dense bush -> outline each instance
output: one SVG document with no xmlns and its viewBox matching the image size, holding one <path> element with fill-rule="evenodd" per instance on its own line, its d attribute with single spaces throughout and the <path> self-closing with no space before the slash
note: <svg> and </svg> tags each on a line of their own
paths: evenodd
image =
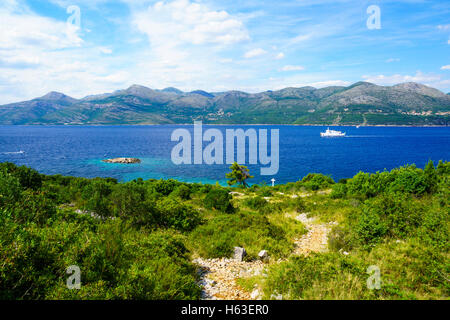
<svg viewBox="0 0 450 320">
<path fill-rule="evenodd" d="M 160 213 L 159 220 L 159 225 L 168 228 L 174 228 L 181 231 L 189 231 L 195 228 L 199 224 L 201 223 L 201 219 L 199 214 L 197 210 L 190 206 L 179 202 L 174 199 L 170 198 L 166 198 L 158 202 L 157 207 Z"/>
<path fill-rule="evenodd" d="M 412 194 L 420 196 L 426 193 L 435 193 L 438 183 L 438 173 L 431 160 L 424 170 L 418 168 L 414 165 L 405 166 L 391 171 L 378 172 L 374 174 L 360 172 L 346 183 L 348 194 L 354 196 L 365 198 L 372 198 L 385 192 L 392 193 L 398 192 L 403 193 Z M 338 199 L 343 191 L 343 187 L 337 187 L 335 194 Z"/>
<path fill-rule="evenodd" d="M 335 199 L 340 198 L 344 198 L 347 194 L 347 185 L 340 182 L 334 185 L 333 186 L 330 196 Z"/>
<path fill-rule="evenodd" d="M 259 196 L 256 197 L 253 197 L 249 198 L 244 201 L 244 204 L 250 208 L 255 210 L 259 210 L 261 209 L 269 203 L 263 198 Z"/>
<path fill-rule="evenodd" d="M 6 173 L 10 174 L 18 179 L 21 186 L 25 189 L 29 189 L 38 190 L 42 185 L 42 178 L 40 174 L 35 170 L 24 166 L 18 167 L 11 163 L 0 163 L 0 171 L 4 171 Z"/>
<path fill-rule="evenodd" d="M 191 191 L 189 187 L 183 184 L 183 185 L 178 186 L 172 193 L 172 195 L 178 197 L 183 200 L 189 200 L 191 196 Z"/>
<path fill-rule="evenodd" d="M 328 176 L 322 174 L 318 174 L 312 173 L 304 177 L 301 181 L 302 186 L 306 189 L 315 191 L 316 190 L 327 188 L 334 184 L 334 182 L 332 178 Z"/>
<path fill-rule="evenodd" d="M 96 214 L 104 217 L 111 216 L 111 203 L 109 197 L 111 193 L 113 188 L 112 184 L 102 179 L 93 180 L 93 181 L 85 186 L 82 192 L 82 198 L 84 201 L 84 209 L 95 212 Z"/>
<path fill-rule="evenodd" d="M 155 191 L 163 195 L 163 196 L 167 196 L 171 193 L 172 193 L 179 183 L 177 181 L 170 179 L 168 180 L 159 180 L 155 182 L 157 183 L 153 183 L 153 188 L 154 186 Z"/>
<path fill-rule="evenodd" d="M 355 232 L 358 239 L 364 247 L 368 247 L 373 246 L 382 240 L 382 239 L 386 234 L 388 230 L 386 225 L 380 216 L 378 212 L 368 209 L 362 210 L 362 212 L 355 227 Z"/>
<path fill-rule="evenodd" d="M 134 226 L 155 228 L 159 222 L 159 214 L 157 211 L 155 201 L 147 197 L 147 191 L 144 185 L 134 182 L 114 185 L 111 195 L 111 204 L 113 208 L 113 212 L 114 216 L 118 216 L 131 221 Z"/>
<path fill-rule="evenodd" d="M 207 194 L 204 200 L 204 206 L 209 209 L 213 209 L 218 210 L 222 212 L 230 213 L 234 211 L 234 208 L 231 202 L 232 197 L 227 189 L 219 188 L 212 188 Z"/>
<path fill-rule="evenodd" d="M 16 203 L 20 199 L 22 190 L 19 180 L 15 177 L 3 170 L 0 170 L 0 208 L 10 206 Z"/>
</svg>

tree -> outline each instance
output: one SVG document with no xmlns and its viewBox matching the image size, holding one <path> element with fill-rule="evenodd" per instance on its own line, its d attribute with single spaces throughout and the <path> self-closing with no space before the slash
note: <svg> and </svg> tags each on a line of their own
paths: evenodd
<svg viewBox="0 0 450 320">
<path fill-rule="evenodd" d="M 426 191 L 429 193 L 433 193 L 436 191 L 438 183 L 438 175 L 434 166 L 433 160 L 429 160 L 428 164 L 425 166 L 424 171 L 425 177 Z"/>
<path fill-rule="evenodd" d="M 254 177 L 249 174 L 249 170 L 246 166 L 242 166 L 235 162 L 234 162 L 232 166 L 230 168 L 231 172 L 227 174 L 226 173 L 226 178 L 229 179 L 228 184 L 230 186 L 238 183 L 239 184 L 245 186 L 243 187 L 248 187 L 246 180 Z"/>
</svg>

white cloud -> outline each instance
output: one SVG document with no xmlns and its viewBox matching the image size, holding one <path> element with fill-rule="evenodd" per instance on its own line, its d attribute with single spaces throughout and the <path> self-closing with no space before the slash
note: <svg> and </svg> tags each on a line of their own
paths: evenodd
<svg viewBox="0 0 450 320">
<path fill-rule="evenodd" d="M 275 58 L 275 59 L 280 60 L 284 58 L 285 58 L 285 54 L 283 52 L 279 52 L 281 53 L 278 53 L 276 57 Z"/>
<path fill-rule="evenodd" d="M 230 85 L 239 79 L 245 78 L 246 70 L 235 70 L 230 57 L 222 53 L 236 49 L 235 46 L 250 39 L 247 29 L 239 17 L 222 10 L 215 10 L 200 2 L 191 2 L 187 0 L 176 0 L 167 2 L 158 2 L 147 7 L 143 11 L 141 6 L 131 6 L 131 24 L 141 33 L 146 35 L 150 43 L 149 47 L 141 50 L 136 55 L 136 65 L 130 68 L 135 71 L 134 83 L 138 83 L 152 87 L 160 88 L 168 86 L 174 86 L 184 90 L 192 90 L 202 88 L 207 88 L 211 90 L 223 90 L 222 86 L 234 87 Z"/>
<path fill-rule="evenodd" d="M 418 82 L 422 83 L 427 82 L 433 82 L 438 81 L 442 78 L 440 76 L 436 75 L 429 74 L 427 75 L 419 71 L 414 75 L 408 75 L 396 74 L 388 76 L 383 74 L 371 76 L 372 75 L 363 75 L 362 78 L 366 81 L 378 84 L 385 85 L 392 85 L 400 83 L 409 82 Z"/>
<path fill-rule="evenodd" d="M 104 54 L 108 55 L 113 53 L 112 49 L 105 47 L 99 47 L 99 51 Z"/>
<path fill-rule="evenodd" d="M 450 70 L 450 65 L 444 65 L 446 66 L 442 66 L 441 69 L 442 70 Z"/>
<path fill-rule="evenodd" d="M 438 25 L 438 29 L 441 30 L 450 30 L 450 24 L 446 24 L 448 25 Z"/>
<path fill-rule="evenodd" d="M 386 75 L 381 74 L 379 75 L 363 75 L 362 78 L 366 81 L 380 85 L 393 85 L 401 83 L 410 82 L 415 82 L 439 89 L 445 90 L 448 88 L 449 80 L 443 78 L 443 76 L 435 74 L 427 74 L 417 71 L 415 75 L 404 75 L 400 74 Z"/>
<path fill-rule="evenodd" d="M 317 82 L 309 83 L 306 85 L 311 86 L 316 88 L 320 88 L 332 86 L 348 86 L 352 83 L 351 82 L 342 80 L 330 80 L 328 81 L 321 81 Z"/>
<path fill-rule="evenodd" d="M 21 1 L 9 0 L 0 4 L 0 104 L 31 99 L 42 95 L 50 91 L 60 91 L 75 97 L 82 97 L 87 94 L 109 91 L 121 87 L 130 81 L 131 75 L 114 71 L 108 64 L 102 54 L 108 54 L 110 49 L 106 47 L 87 46 L 80 35 L 80 30 L 73 25 L 68 25 L 66 22 L 38 15 L 32 11 Z"/>
<path fill-rule="evenodd" d="M 2 54 L 0 54 L 0 68 L 9 68 L 16 69 L 37 67 L 40 63 L 40 59 L 38 57 L 28 56 L 23 54 L 19 54 L 14 56 L 10 56 Z"/>
<path fill-rule="evenodd" d="M 205 44 L 227 45 L 240 42 L 245 41 L 250 39 L 247 29 L 239 19 L 233 17 L 225 11 L 218 11 L 210 10 L 205 4 L 191 2 L 188 0 L 177 0 L 170 2 L 159 2 L 148 7 L 146 11 L 136 13 L 134 19 L 134 23 L 140 31 L 146 34 L 153 45 L 168 42 L 175 44 L 187 43 L 196 45 Z"/>
<path fill-rule="evenodd" d="M 248 59 L 258 57 L 266 54 L 268 52 L 263 49 L 259 48 L 257 48 L 246 52 L 244 55 L 244 57 Z"/>
<path fill-rule="evenodd" d="M 293 65 L 287 65 L 282 68 L 282 71 L 287 71 L 285 72 L 292 71 L 301 71 L 305 69 L 303 66 Z"/>
<path fill-rule="evenodd" d="M 401 60 L 398 58 L 390 58 L 386 60 L 386 63 L 398 62 Z"/>
<path fill-rule="evenodd" d="M 61 49 L 80 46 L 83 42 L 77 33 L 76 29 L 73 25 L 69 25 L 64 22 L 54 20 L 49 18 L 38 16 L 28 12 L 22 13 L 16 13 L 15 9 L 11 10 L 10 9 L 0 8 L 0 48 L 5 49 L 18 49 L 25 50 L 29 48 L 38 47 L 42 49 Z"/>
<path fill-rule="evenodd" d="M 313 34 L 314 33 L 310 33 L 308 34 L 302 34 L 297 36 L 292 39 L 291 40 L 291 44 L 294 44 L 306 41 L 312 38 Z"/>
</svg>

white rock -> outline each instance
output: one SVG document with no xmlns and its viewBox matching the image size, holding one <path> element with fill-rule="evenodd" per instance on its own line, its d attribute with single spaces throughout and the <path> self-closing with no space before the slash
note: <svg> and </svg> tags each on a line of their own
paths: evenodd
<svg viewBox="0 0 450 320">
<path fill-rule="evenodd" d="M 271 299 L 279 300 L 283 300 L 283 296 L 280 294 L 272 294 L 271 297 Z"/>
<path fill-rule="evenodd" d="M 254 290 L 251 294 L 251 298 L 255 300 L 255 299 L 259 299 L 260 294 L 258 289 Z"/>
<path fill-rule="evenodd" d="M 258 253 L 258 257 L 261 259 L 259 260 L 266 261 L 268 260 L 268 254 L 266 250 L 262 250 Z"/>
<path fill-rule="evenodd" d="M 244 257 L 246 256 L 246 252 L 244 248 L 238 247 L 234 247 L 234 259 L 238 261 L 243 261 Z"/>
</svg>

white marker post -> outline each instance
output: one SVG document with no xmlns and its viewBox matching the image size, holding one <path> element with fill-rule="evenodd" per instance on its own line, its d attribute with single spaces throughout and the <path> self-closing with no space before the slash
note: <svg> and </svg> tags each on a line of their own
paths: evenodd
<svg viewBox="0 0 450 320">
<path fill-rule="evenodd" d="M 271 179 L 272 185 L 273 188 L 275 184 L 275 182 L 276 180 L 273 178 Z"/>
</svg>

